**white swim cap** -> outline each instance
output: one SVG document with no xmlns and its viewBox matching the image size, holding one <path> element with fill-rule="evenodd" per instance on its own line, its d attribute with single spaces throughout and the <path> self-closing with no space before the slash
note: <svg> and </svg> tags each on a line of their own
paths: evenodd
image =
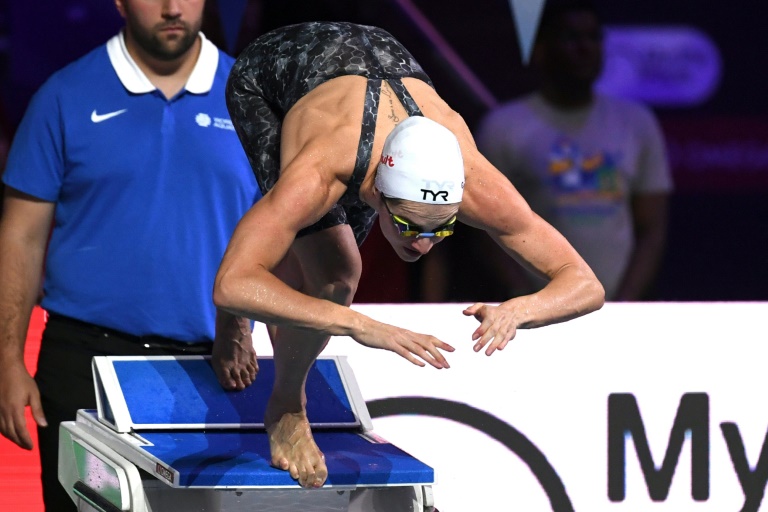
<svg viewBox="0 0 768 512">
<path fill-rule="evenodd" d="M 435 204 L 451 204 L 461 202 L 464 185 L 464 168 L 462 156 L 458 141 L 452 132 L 438 123 L 421 116 L 411 116 L 393 129 L 386 139 L 375 179 L 375 187 L 386 196 L 422 203 Z"/>
</svg>

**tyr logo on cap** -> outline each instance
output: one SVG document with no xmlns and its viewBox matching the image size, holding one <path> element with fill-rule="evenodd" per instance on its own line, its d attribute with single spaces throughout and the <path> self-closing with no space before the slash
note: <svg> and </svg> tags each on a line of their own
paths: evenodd
<svg viewBox="0 0 768 512">
<path fill-rule="evenodd" d="M 423 194 L 422 198 L 425 201 L 437 201 L 438 197 L 442 198 L 444 202 L 448 202 L 448 196 L 449 192 L 445 190 L 441 190 L 437 192 L 427 189 L 420 189 Z"/>
<path fill-rule="evenodd" d="M 455 182 L 451 180 L 445 181 L 423 180 L 424 188 L 420 189 L 422 193 L 422 200 L 427 201 L 436 202 L 439 198 L 446 202 L 449 200 L 449 191 L 454 190 Z"/>
</svg>

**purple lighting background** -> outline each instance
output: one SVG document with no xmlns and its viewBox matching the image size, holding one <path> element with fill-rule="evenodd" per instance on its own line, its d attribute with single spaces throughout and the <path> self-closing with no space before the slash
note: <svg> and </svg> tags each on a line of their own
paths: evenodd
<svg viewBox="0 0 768 512">
<path fill-rule="evenodd" d="M 672 200 L 668 248 L 655 295 L 656 300 L 768 300 L 768 274 L 764 262 L 768 256 L 768 105 L 765 82 L 765 52 L 768 47 L 768 3 L 697 0 L 622 2 L 599 0 L 605 24 L 611 27 L 690 27 L 709 38 L 719 56 L 719 81 L 702 102 L 685 105 L 651 105 L 661 122 L 668 146 L 676 187 Z M 285 24 L 315 19 L 342 20 L 382 26 L 403 42 L 428 71 L 441 95 L 474 127 L 488 107 L 454 65 L 403 9 L 403 2 L 393 0 L 208 0 L 204 30 L 211 39 L 234 55 L 251 39 L 270 29 Z M 5 121 L 11 129 L 18 123 L 32 94 L 52 72 L 107 40 L 122 24 L 112 2 L 105 0 L 0 0 L 0 93 Z M 502 102 L 531 90 L 531 72 L 523 65 L 508 0 L 410 0 L 495 99 Z M 412 269 L 392 261 L 392 255 L 377 256 L 377 236 L 363 250 L 367 268 L 358 298 L 362 302 L 408 302 L 411 296 Z M 696 54 L 687 60 L 695 71 Z"/>
</svg>

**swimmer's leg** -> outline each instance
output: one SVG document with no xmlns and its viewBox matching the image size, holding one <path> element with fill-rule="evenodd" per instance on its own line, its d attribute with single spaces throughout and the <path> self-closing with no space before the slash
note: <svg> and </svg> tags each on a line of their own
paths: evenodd
<svg viewBox="0 0 768 512">
<path fill-rule="evenodd" d="M 327 468 L 322 454 L 313 439 L 306 413 L 305 383 L 310 368 L 329 340 L 328 335 L 282 326 L 270 326 L 270 332 L 274 350 L 275 382 L 265 415 L 265 425 L 269 434 L 272 464 L 276 467 L 286 470 L 304 487 L 321 487 L 327 478 Z M 360 255 L 352 232 L 348 225 L 339 225 L 297 239 L 292 246 L 292 254 L 274 272 L 287 283 L 301 283 L 301 291 L 309 295 L 349 306 L 356 291 L 361 272 Z"/>
</svg>

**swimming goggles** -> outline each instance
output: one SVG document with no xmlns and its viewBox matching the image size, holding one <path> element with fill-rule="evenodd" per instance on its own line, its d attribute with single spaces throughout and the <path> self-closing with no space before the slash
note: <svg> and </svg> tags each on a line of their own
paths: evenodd
<svg viewBox="0 0 768 512">
<path fill-rule="evenodd" d="M 446 223 L 436 228 L 432 232 L 422 231 L 421 227 L 414 224 L 398 216 L 393 214 L 390 210 L 386 200 L 383 200 L 385 206 L 400 236 L 409 237 L 424 238 L 449 236 L 453 234 L 457 216 L 455 215 Z"/>
</svg>

